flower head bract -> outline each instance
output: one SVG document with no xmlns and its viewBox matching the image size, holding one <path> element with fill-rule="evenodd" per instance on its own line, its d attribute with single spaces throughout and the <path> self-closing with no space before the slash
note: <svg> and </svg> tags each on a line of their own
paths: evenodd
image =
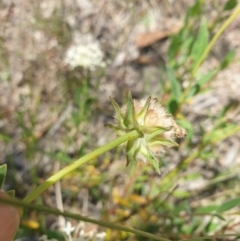
<svg viewBox="0 0 240 241">
<path fill-rule="evenodd" d="M 120 108 L 116 102 L 111 98 L 111 102 L 115 110 L 115 125 L 108 125 L 116 131 L 119 136 L 123 135 L 131 131 L 136 130 L 140 133 L 140 137 L 127 142 L 126 148 L 127 156 L 127 165 L 131 165 L 133 170 L 135 169 L 137 161 L 149 162 L 153 165 L 157 172 L 160 172 L 158 158 L 170 147 L 178 146 L 178 144 L 173 140 L 184 137 L 186 134 L 185 130 L 178 126 L 173 117 L 167 113 L 164 107 L 159 103 L 158 99 L 149 97 L 147 100 L 133 100 L 129 91 L 127 104 Z"/>
</svg>

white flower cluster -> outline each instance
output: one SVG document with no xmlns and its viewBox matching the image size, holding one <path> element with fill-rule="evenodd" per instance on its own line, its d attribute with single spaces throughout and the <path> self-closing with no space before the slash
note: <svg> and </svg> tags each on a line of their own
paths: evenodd
<svg viewBox="0 0 240 241">
<path fill-rule="evenodd" d="M 98 232 L 96 227 L 86 233 L 85 230 L 86 225 L 84 222 L 80 222 L 77 226 L 72 226 L 72 225 L 68 220 L 65 224 L 65 226 L 61 228 L 61 231 L 66 235 L 67 241 L 104 241 L 106 234 L 105 232 Z M 73 238 L 73 236 L 78 236 L 75 238 Z M 42 240 L 45 241 L 49 241 L 47 240 Z M 53 241 L 55 241 L 54 239 Z"/>
<path fill-rule="evenodd" d="M 91 41 L 85 42 L 87 41 L 82 41 L 80 40 L 74 43 L 73 44 L 73 45 L 69 47 L 65 54 L 64 61 L 65 64 L 67 64 L 73 69 L 78 66 L 80 66 L 86 69 L 95 70 L 97 66 L 98 67 L 104 67 L 107 65 L 106 64 L 103 60 L 103 52 L 102 52 L 98 43 L 92 39 Z"/>
</svg>

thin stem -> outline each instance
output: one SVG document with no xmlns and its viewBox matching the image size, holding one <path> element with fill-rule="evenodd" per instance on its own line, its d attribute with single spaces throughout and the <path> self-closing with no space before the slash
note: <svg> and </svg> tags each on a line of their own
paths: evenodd
<svg viewBox="0 0 240 241">
<path fill-rule="evenodd" d="M 54 174 L 35 189 L 22 200 L 26 203 L 30 203 L 35 199 L 43 192 L 49 187 L 66 175 L 70 173 L 89 161 L 95 159 L 100 155 L 112 149 L 125 142 L 136 138 L 141 136 L 141 133 L 140 133 L 135 130 L 132 131 L 124 135 L 117 138 L 113 141 L 105 145 L 86 155 L 75 161 L 62 169 L 58 172 Z"/>
<path fill-rule="evenodd" d="M 28 203 L 14 199 L 4 198 L 0 198 L 0 203 L 5 203 L 24 208 L 37 211 L 40 212 L 45 212 L 49 214 L 50 213 L 56 215 L 64 216 L 65 217 L 92 223 L 102 226 L 107 228 L 114 229 L 131 233 L 152 239 L 162 241 L 169 241 L 171 240 L 148 233 L 143 231 L 117 224 L 115 224 L 104 221 L 93 219 L 77 214 L 75 214 L 68 212 L 62 212 L 56 209 L 43 206 L 39 205 L 28 204 Z"/>
<path fill-rule="evenodd" d="M 238 5 L 232 13 L 223 24 L 216 33 L 204 51 L 199 59 L 191 73 L 190 79 L 189 80 L 189 84 L 187 88 L 185 90 L 181 98 L 180 105 L 181 106 L 184 102 L 187 95 L 192 86 L 194 78 L 199 68 L 203 62 L 207 57 L 209 53 L 215 44 L 216 42 L 222 34 L 233 21 L 238 15 L 240 12 L 240 5 Z"/>
<path fill-rule="evenodd" d="M 213 47 L 218 39 L 226 29 L 233 21 L 237 16 L 240 12 L 240 5 L 238 5 L 232 13 L 220 28 L 216 33 L 210 42 L 201 56 L 195 66 L 192 72 L 192 76 L 194 77 L 198 69 L 202 63 L 206 58 L 210 51 Z"/>
</svg>

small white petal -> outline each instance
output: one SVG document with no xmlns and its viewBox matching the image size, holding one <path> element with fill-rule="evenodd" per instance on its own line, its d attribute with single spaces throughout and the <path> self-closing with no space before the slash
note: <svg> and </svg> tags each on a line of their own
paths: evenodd
<svg viewBox="0 0 240 241">
<path fill-rule="evenodd" d="M 62 231 L 68 236 L 72 235 L 71 234 L 75 229 L 74 225 L 73 227 L 72 225 L 68 220 L 66 223 L 66 226 L 62 228 Z"/>
</svg>

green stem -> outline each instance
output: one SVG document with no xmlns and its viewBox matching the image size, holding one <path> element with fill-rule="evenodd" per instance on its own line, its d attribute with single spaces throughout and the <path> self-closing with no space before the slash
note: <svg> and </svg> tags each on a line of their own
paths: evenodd
<svg viewBox="0 0 240 241">
<path fill-rule="evenodd" d="M 154 235 L 143 231 L 117 224 L 111 223 L 104 221 L 93 219 L 77 214 L 75 214 L 68 212 L 62 212 L 56 209 L 43 206 L 39 205 L 28 204 L 28 203 L 14 199 L 4 198 L 0 198 L 0 203 L 5 203 L 20 207 L 41 212 L 51 213 L 51 214 L 63 216 L 67 218 L 73 218 L 71 219 L 81 220 L 85 222 L 88 222 L 96 224 L 107 228 L 114 229 L 131 233 L 145 237 L 150 239 L 162 241 L 171 241 L 171 240 L 161 237 L 158 236 L 160 235 Z"/>
<path fill-rule="evenodd" d="M 35 199 L 43 192 L 49 187 L 58 181 L 63 177 L 71 172 L 75 170 L 82 165 L 93 159 L 97 158 L 100 155 L 116 147 L 125 142 L 136 138 L 140 136 L 141 134 L 135 130 L 117 138 L 113 141 L 105 145 L 86 155 L 65 167 L 58 172 L 54 174 L 35 189 L 22 200 L 26 203 L 30 203 Z"/>
<path fill-rule="evenodd" d="M 192 72 L 192 76 L 194 77 L 198 69 L 202 63 L 206 58 L 218 39 L 227 28 L 230 25 L 240 12 L 240 5 L 238 5 L 232 13 L 220 28 L 216 33 L 210 42 L 201 56 L 195 66 Z"/>
<path fill-rule="evenodd" d="M 240 5 L 238 5 L 232 13 L 223 24 L 216 33 L 204 51 L 200 57 L 194 68 L 191 73 L 190 80 L 189 78 L 189 83 L 188 87 L 184 90 L 184 92 L 181 98 L 179 109 L 180 109 L 180 107 L 184 102 L 187 95 L 192 86 L 194 78 L 199 68 L 203 62 L 207 57 L 209 53 L 215 44 L 216 42 L 222 34 L 233 21 L 236 18 L 240 12 Z"/>
</svg>

